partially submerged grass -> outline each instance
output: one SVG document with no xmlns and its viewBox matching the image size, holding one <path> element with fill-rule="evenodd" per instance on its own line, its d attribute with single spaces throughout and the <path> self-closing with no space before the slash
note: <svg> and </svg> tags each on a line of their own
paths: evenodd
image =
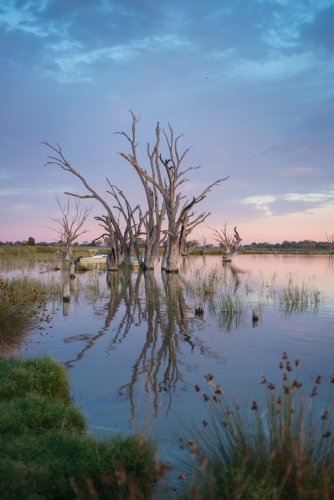
<svg viewBox="0 0 334 500">
<path fill-rule="evenodd" d="M 103 439 L 84 434 L 87 424 L 80 409 L 70 400 L 68 375 L 64 367 L 50 357 L 33 359 L 11 359 L 0 361 L 0 468 L 0 498 L 4 500 L 25 499 L 51 500 L 80 498 L 85 499 L 135 498 L 139 499 L 150 498 L 157 479 L 155 456 L 155 445 L 149 440 L 137 435 L 124 438 L 119 435 Z"/>
<path fill-rule="evenodd" d="M 15 348 L 19 342 L 21 342 L 25 335 L 38 327 L 41 322 L 45 321 L 49 322 L 50 316 L 43 314 L 42 310 L 46 303 L 46 293 L 43 288 L 41 289 L 36 288 L 36 283 L 28 278 L 13 278 L 9 280 L 0 277 L 0 349 L 5 350 L 10 350 Z"/>
<path fill-rule="evenodd" d="M 240 407 L 231 396 L 226 396 L 222 388 L 215 383 L 212 375 L 207 375 L 206 380 L 211 389 L 211 394 L 202 393 L 208 412 L 207 420 L 203 420 L 203 428 L 187 429 L 191 437 L 187 439 L 180 438 L 184 447 L 190 452 L 192 459 L 185 467 L 185 473 L 179 479 L 191 478 L 191 485 L 181 498 L 239 499 L 244 498 L 252 500 L 259 499 L 334 499 L 334 423 L 332 409 L 329 402 L 320 415 L 316 415 L 315 402 L 318 386 L 321 382 L 321 376 L 317 377 L 316 382 L 310 397 L 306 396 L 298 379 L 299 360 L 295 362 L 296 374 L 292 375 L 293 368 L 285 352 L 280 366 L 283 377 L 282 385 L 278 389 L 263 376 L 262 381 L 266 391 L 266 407 L 262 409 L 255 400 L 247 407 Z M 196 385 L 196 391 L 201 392 L 200 388 Z M 330 382 L 334 385 L 334 375 Z"/>
<path fill-rule="evenodd" d="M 300 285 L 295 276 L 290 273 L 288 276 L 288 283 L 286 287 L 285 286 L 279 296 L 280 302 L 280 308 L 284 310 L 285 313 L 291 314 L 295 312 L 300 312 L 309 311 L 316 312 L 321 301 L 321 293 L 316 287 L 314 282 L 309 281 L 307 284 L 304 280 Z"/>
</svg>

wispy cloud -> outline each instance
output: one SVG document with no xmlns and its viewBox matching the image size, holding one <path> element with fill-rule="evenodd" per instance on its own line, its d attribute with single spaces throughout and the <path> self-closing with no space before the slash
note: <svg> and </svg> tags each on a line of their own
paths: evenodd
<svg viewBox="0 0 334 500">
<path fill-rule="evenodd" d="M 41 22 L 39 15 L 45 8 L 49 0 L 28 0 L 18 7 L 17 2 L 10 0 L 4 0 L 1 2 L 0 17 L 0 23 L 5 25 L 7 31 L 18 30 L 33 34 L 34 35 L 40 37 L 46 37 L 51 33 L 56 33 L 61 34 L 63 31 L 58 28 L 52 20 Z"/>
<path fill-rule="evenodd" d="M 255 208 L 263 211 L 263 215 L 268 216 L 274 215 L 273 214 L 268 206 L 276 200 L 276 198 L 275 197 L 267 195 L 263 195 L 265 196 L 254 196 L 246 198 L 243 202 L 246 204 L 249 204 L 254 205 Z"/>
<path fill-rule="evenodd" d="M 285 200 L 292 201 L 302 201 L 306 203 L 315 203 L 322 204 L 328 202 L 334 202 L 334 190 L 332 190 L 328 192 L 316 193 L 289 193 L 283 196 L 284 201 Z"/>
<path fill-rule="evenodd" d="M 264 60 L 242 60 L 234 64 L 234 65 L 229 72 L 229 76 L 234 77 L 239 77 L 254 81 L 276 80 L 289 78 L 304 72 L 308 70 L 316 65 L 316 60 L 311 52 L 289 56 L 282 55 L 278 56 L 272 56 Z"/>
<path fill-rule="evenodd" d="M 279 194 L 274 196 L 268 195 L 251 196 L 243 200 L 243 204 L 253 205 L 255 209 L 263 211 L 262 216 L 269 216 L 292 213 L 303 211 L 307 211 L 308 209 L 318 207 L 330 205 L 334 203 L 334 189 L 321 192 L 297 193 L 291 192 L 292 193 Z"/>
<path fill-rule="evenodd" d="M 49 71 L 48 73 L 54 76 L 61 82 L 66 82 L 87 80 L 91 79 L 86 70 L 90 66 L 99 61 L 105 61 L 110 60 L 118 63 L 125 62 L 135 57 L 138 53 L 147 51 L 152 52 L 168 51 L 183 48 L 190 50 L 195 50 L 195 45 L 185 38 L 170 34 L 172 35 L 162 35 L 133 40 L 126 44 L 121 44 L 94 49 L 86 49 L 82 44 L 77 42 L 73 43 L 69 39 L 56 44 L 51 44 L 47 47 L 58 53 L 63 55 L 60 56 L 56 55 L 54 59 L 59 68 L 59 72 Z"/>
<path fill-rule="evenodd" d="M 29 191 L 29 188 L 0 188 L 0 197 L 8 196 L 21 195 Z"/>
</svg>

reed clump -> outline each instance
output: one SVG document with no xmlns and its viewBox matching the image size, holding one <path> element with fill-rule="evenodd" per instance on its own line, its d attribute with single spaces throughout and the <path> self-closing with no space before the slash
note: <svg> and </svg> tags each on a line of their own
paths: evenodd
<svg viewBox="0 0 334 500">
<path fill-rule="evenodd" d="M 0 350 L 10 350 L 15 348 L 22 340 L 26 334 L 37 328 L 41 328 L 41 323 L 50 321 L 52 316 L 45 314 L 44 308 L 45 308 L 47 300 L 46 292 L 43 286 L 38 287 L 34 281 L 26 277 L 20 278 L 5 279 L 0 276 Z"/>
<path fill-rule="evenodd" d="M 318 414 L 316 403 L 318 387 L 322 382 L 320 374 L 316 379 L 314 387 L 310 395 L 306 395 L 298 378 L 299 359 L 291 364 L 285 352 L 279 366 L 282 371 L 282 384 L 277 388 L 263 376 L 261 382 L 265 388 L 266 403 L 263 409 L 255 399 L 249 406 L 239 406 L 231 396 L 227 396 L 210 374 L 206 376 L 206 381 L 209 385 L 209 391 L 202 392 L 198 386 L 195 387 L 207 406 L 208 413 L 202 428 L 188 429 L 190 438 L 181 438 L 181 447 L 187 449 L 191 456 L 191 462 L 183 463 L 184 473 L 180 477 L 183 481 L 189 477 L 190 483 L 177 498 L 220 499 L 286 499 L 293 500 L 334 499 L 334 421 L 330 398 L 322 411 Z M 331 378 L 331 385 L 334 385 L 334 374 Z"/>
<path fill-rule="evenodd" d="M 316 312 L 321 302 L 321 293 L 315 285 L 314 281 L 307 283 L 303 281 L 300 286 L 295 276 L 290 273 L 288 276 L 288 283 L 286 287 L 284 287 L 279 296 L 280 304 L 280 308 L 284 310 L 287 313 L 301 312 L 308 311 Z"/>
<path fill-rule="evenodd" d="M 137 434 L 126 438 L 119 435 L 103 439 L 86 434 L 87 423 L 80 409 L 71 400 L 68 374 L 63 366 L 50 357 L 33 359 L 10 359 L 0 361 L 0 477 L 0 499 L 5 500 L 28 499 L 51 500 L 80 498 L 85 499 L 135 498 L 140 499 L 150 498 L 157 479 L 154 443 Z"/>
</svg>

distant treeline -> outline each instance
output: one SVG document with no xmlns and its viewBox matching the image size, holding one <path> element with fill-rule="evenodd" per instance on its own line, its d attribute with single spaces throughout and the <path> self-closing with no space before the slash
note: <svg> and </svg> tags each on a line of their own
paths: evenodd
<svg viewBox="0 0 334 500">
<path fill-rule="evenodd" d="M 297 241 L 286 241 L 286 240 L 281 243 L 272 244 L 267 242 L 259 243 L 254 242 L 250 245 L 243 245 L 242 248 L 245 249 L 262 249 L 283 250 L 296 249 L 311 250 L 309 249 L 316 250 L 331 250 L 331 244 L 326 241 L 319 242 L 312 240 L 306 240 L 295 242 Z"/>
<path fill-rule="evenodd" d="M 259 243 L 254 242 L 249 245 L 241 245 L 241 248 L 245 250 L 259 249 L 264 250 L 295 250 L 299 249 L 304 250 L 331 250 L 331 243 L 326 241 L 318 242 L 313 240 L 293 241 L 288 241 L 286 240 L 281 243 L 272 244 L 267 242 Z M 49 243 L 45 242 L 35 242 L 34 238 L 29 238 L 29 241 L 14 241 L 16 242 L 8 241 L 4 242 L 0 241 L 0 246 L 23 246 L 27 245 L 46 246 L 61 246 L 61 242 L 53 242 Z M 90 247 L 94 246 L 98 247 L 103 246 L 107 246 L 103 241 L 97 241 L 93 244 L 90 242 L 86 241 L 81 244 L 75 242 L 74 246 Z M 193 239 L 194 243 L 193 248 L 204 248 L 208 249 L 219 248 L 219 246 L 210 244 L 202 246 L 199 241 Z"/>
</svg>

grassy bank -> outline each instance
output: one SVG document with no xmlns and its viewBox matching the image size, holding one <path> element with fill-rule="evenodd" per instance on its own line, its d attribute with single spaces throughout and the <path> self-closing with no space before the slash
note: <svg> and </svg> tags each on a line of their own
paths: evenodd
<svg viewBox="0 0 334 500">
<path fill-rule="evenodd" d="M 15 358 L 0 361 L 0 498 L 4 500 L 33 499 L 43 500 L 86 498 L 104 499 L 117 498 L 150 498 L 156 479 L 155 448 L 152 443 L 138 435 L 123 438 L 119 436 L 101 440 L 85 433 L 87 423 L 80 409 L 73 404 L 70 397 L 69 379 L 65 368 L 50 357 L 25 360 Z"/>
</svg>

